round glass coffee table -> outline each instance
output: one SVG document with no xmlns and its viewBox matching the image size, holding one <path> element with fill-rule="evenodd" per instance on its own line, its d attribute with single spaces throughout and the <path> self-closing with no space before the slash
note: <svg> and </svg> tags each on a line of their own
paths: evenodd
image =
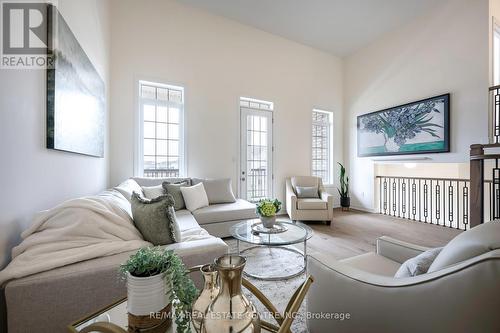
<svg viewBox="0 0 500 333">
<path fill-rule="evenodd" d="M 263 280 L 280 280 L 292 278 L 298 276 L 306 271 L 307 240 L 311 238 L 313 234 L 313 230 L 308 226 L 300 222 L 292 222 L 288 220 L 283 220 L 277 219 L 278 230 L 271 230 L 261 227 L 259 219 L 251 219 L 239 223 L 233 226 L 230 231 L 232 236 L 237 240 L 237 252 L 247 258 L 247 265 L 245 269 L 244 274 L 250 277 Z M 297 267 L 288 267 L 289 263 L 279 261 L 289 257 L 293 253 L 302 262 L 297 265 L 293 264 L 289 265 Z M 240 250 L 240 242 L 252 245 Z M 303 244 L 303 251 L 301 251 L 295 246 L 298 244 Z M 260 272 L 250 270 L 252 266 L 256 267 Z M 286 274 L 282 274 L 283 267 L 287 270 Z"/>
</svg>

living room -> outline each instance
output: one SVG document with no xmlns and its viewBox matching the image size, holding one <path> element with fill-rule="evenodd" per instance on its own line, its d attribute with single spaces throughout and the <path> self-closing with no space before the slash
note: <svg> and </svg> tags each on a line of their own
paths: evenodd
<svg viewBox="0 0 500 333">
<path fill-rule="evenodd" d="M 306 1 L 152 0 L 22 1 L 2 1 L 2 58 L 0 70 L 1 182 L 6 186 L 0 205 L 1 332 L 97 332 L 148 331 L 155 325 L 158 332 L 401 332 L 500 332 L 500 321 L 494 313 L 500 301 L 492 296 L 498 293 L 500 231 L 495 220 L 500 217 L 500 182 L 498 171 L 500 132 L 500 0 L 366 0 Z M 158 255 L 192 274 L 179 276 L 170 300 L 165 292 L 156 292 L 160 306 L 146 293 L 137 293 L 132 266 L 138 259 Z M 216 313 L 230 302 L 224 293 L 234 283 L 242 309 L 226 311 L 234 320 L 221 320 Z"/>
</svg>

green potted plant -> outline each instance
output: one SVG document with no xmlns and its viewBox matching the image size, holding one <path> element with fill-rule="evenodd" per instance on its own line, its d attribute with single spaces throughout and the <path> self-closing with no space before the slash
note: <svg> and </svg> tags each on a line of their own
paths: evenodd
<svg viewBox="0 0 500 333">
<path fill-rule="evenodd" d="M 262 199 L 257 203 L 256 208 L 256 213 L 260 218 L 262 222 L 264 227 L 268 228 L 272 228 L 276 222 L 276 213 L 280 211 L 282 203 L 276 199 Z"/>
<path fill-rule="evenodd" d="M 338 188 L 338 191 L 340 195 L 340 203 L 342 208 L 347 208 L 347 210 L 350 206 L 349 187 L 349 178 L 346 174 L 346 170 L 344 166 L 340 163 L 338 163 L 340 167 L 340 188 Z"/>
<path fill-rule="evenodd" d="M 121 274 L 127 281 L 127 292 L 128 296 L 127 305 L 127 309 L 130 314 L 137 316 L 144 316 L 153 313 L 158 313 L 163 310 L 171 303 L 174 309 L 175 321 L 177 325 L 177 332 L 190 332 L 190 317 L 191 307 L 197 296 L 198 292 L 192 281 L 189 277 L 186 269 L 180 257 L 171 250 L 165 250 L 158 247 L 146 247 L 140 249 L 134 254 L 124 263 L 120 267 Z"/>
</svg>

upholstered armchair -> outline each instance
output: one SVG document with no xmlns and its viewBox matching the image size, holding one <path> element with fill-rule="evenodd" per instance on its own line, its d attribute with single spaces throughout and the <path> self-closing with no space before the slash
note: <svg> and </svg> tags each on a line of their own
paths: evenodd
<svg viewBox="0 0 500 333">
<path fill-rule="evenodd" d="M 320 177 L 310 176 L 299 176 L 299 177 L 286 178 L 286 209 L 290 219 L 294 221 L 298 220 L 303 221 L 325 221 L 330 225 L 333 215 L 333 196 L 325 191 Z M 317 197 L 300 197 L 297 191 L 297 187 L 317 187 Z"/>
<path fill-rule="evenodd" d="M 315 283 L 309 291 L 307 303 L 308 310 L 312 315 L 308 319 L 309 333 L 337 332 L 500 332 L 500 317 L 498 313 L 500 306 L 500 222 L 488 222 L 460 234 L 446 245 L 432 263 L 427 273 L 411 277 L 394 278 L 395 273 L 406 260 L 423 252 L 427 248 L 386 237 L 382 237 L 377 240 L 377 253 L 369 253 L 338 261 L 320 254 L 308 258 L 308 273 L 315 277 Z M 329 314 L 330 318 L 320 317 L 320 314 Z"/>
</svg>

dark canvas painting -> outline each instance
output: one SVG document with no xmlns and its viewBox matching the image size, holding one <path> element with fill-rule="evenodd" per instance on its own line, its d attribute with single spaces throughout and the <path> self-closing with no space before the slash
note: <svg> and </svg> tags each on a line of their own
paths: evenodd
<svg viewBox="0 0 500 333">
<path fill-rule="evenodd" d="M 105 117 L 105 87 L 104 83 L 62 16 L 55 7 L 49 6 L 49 21 L 48 36 L 52 43 L 52 47 L 48 51 L 54 55 L 54 67 L 47 69 L 47 148 L 100 157 L 104 157 Z"/>
</svg>

